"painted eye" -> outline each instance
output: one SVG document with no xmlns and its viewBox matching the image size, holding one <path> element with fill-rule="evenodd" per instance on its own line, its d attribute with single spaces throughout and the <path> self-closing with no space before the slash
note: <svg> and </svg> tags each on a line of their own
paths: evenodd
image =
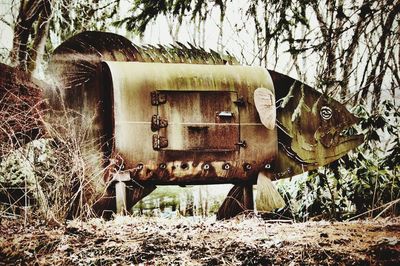
<svg viewBox="0 0 400 266">
<path fill-rule="evenodd" d="M 326 106 L 322 106 L 321 110 L 320 111 L 320 116 L 325 120 L 329 120 L 332 116 L 332 109 L 330 107 Z"/>
</svg>

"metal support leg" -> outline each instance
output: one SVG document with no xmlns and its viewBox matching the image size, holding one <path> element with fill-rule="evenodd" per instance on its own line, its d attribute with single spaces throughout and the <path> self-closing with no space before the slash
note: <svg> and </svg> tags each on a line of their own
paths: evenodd
<svg viewBox="0 0 400 266">
<path fill-rule="evenodd" d="M 127 212 L 126 207 L 126 185 L 123 181 L 119 181 L 115 183 L 116 202 L 116 213 L 119 214 L 124 214 Z"/>
<path fill-rule="evenodd" d="M 116 181 L 115 184 L 116 207 L 116 213 L 119 214 L 126 214 L 127 212 L 127 203 L 126 190 L 126 186 L 125 182 L 130 180 L 130 173 L 128 172 L 120 172 L 115 174 L 113 180 Z"/>
<path fill-rule="evenodd" d="M 229 219 L 238 215 L 244 212 L 253 211 L 254 209 L 253 197 L 252 184 L 242 184 L 240 185 L 234 185 L 232 189 L 229 192 L 226 198 L 219 209 L 217 215 L 217 220 Z"/>
</svg>

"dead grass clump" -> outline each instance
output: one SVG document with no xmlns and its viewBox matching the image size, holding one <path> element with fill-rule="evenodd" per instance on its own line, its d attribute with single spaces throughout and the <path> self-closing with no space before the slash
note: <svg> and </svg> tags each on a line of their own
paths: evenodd
<svg viewBox="0 0 400 266">
<path fill-rule="evenodd" d="M 0 219 L 6 217 L 23 217 L 26 225 L 32 217 L 42 218 L 50 222 L 62 223 L 66 218 L 79 217 L 83 219 L 92 216 L 92 206 L 105 190 L 102 180 L 104 172 L 102 168 L 102 156 L 98 149 L 99 145 L 91 137 L 88 133 L 92 120 L 88 119 L 82 124 L 83 118 L 63 108 L 57 111 L 48 109 L 43 100 L 43 90 L 39 86 L 40 82 L 30 79 L 27 74 L 5 65 L 0 65 L 0 198 Z"/>
<path fill-rule="evenodd" d="M 17 149 L 21 144 L 26 143 L 43 135 L 44 129 L 43 114 L 47 107 L 43 98 L 43 90 L 39 86 L 40 82 L 33 79 L 26 73 L 11 67 L 0 63 L 0 157 L 9 150 L 10 146 Z"/>
</svg>

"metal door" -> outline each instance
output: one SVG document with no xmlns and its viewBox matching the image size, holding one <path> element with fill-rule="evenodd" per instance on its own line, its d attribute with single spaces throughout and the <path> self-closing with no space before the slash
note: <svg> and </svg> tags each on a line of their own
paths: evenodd
<svg viewBox="0 0 400 266">
<path fill-rule="evenodd" d="M 153 136 L 153 148 L 157 150 L 184 151 L 208 151 L 212 152 L 225 151 L 234 151 L 238 149 L 238 143 L 240 138 L 239 127 L 239 116 L 238 107 L 234 104 L 237 99 L 237 93 L 229 91 L 157 91 L 152 94 L 152 103 L 157 106 L 157 114 L 153 116 L 152 123 L 152 129 L 155 133 Z"/>
</svg>

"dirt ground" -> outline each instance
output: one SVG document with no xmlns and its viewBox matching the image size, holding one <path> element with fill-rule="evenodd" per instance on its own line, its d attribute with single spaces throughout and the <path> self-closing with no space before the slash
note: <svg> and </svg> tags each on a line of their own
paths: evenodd
<svg viewBox="0 0 400 266">
<path fill-rule="evenodd" d="M 311 264 L 324 265 L 400 265 L 400 218 L 332 223 L 327 221 L 300 223 L 276 222 L 253 218 L 242 217 L 229 221 L 217 222 L 210 219 L 178 218 L 168 219 L 164 218 L 126 217 L 120 216 L 110 221 L 92 219 L 87 222 L 73 221 L 61 226 L 50 226 L 42 224 L 38 221 L 24 226 L 17 220 L 2 220 L 0 227 L 0 265 L 117 265 L 129 265 L 142 263 L 146 265 L 163 265 L 167 264 L 182 265 L 307 265 Z"/>
</svg>

